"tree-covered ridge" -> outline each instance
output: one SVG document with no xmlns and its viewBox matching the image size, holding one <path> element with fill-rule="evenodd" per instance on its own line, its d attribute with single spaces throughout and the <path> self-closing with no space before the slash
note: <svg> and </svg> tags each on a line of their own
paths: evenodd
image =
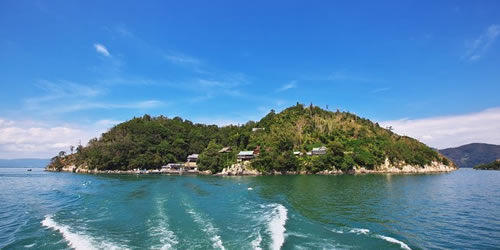
<svg viewBox="0 0 500 250">
<path fill-rule="evenodd" d="M 479 170 L 500 170 L 500 160 L 496 160 L 496 161 L 486 164 L 481 164 L 474 167 L 474 169 Z"/>
<path fill-rule="evenodd" d="M 173 162 L 184 162 L 188 154 L 197 153 L 201 154 L 198 163 L 201 170 L 221 171 L 225 167 L 236 162 L 236 154 L 241 150 L 253 150 L 260 146 L 260 155 L 252 162 L 252 166 L 261 172 L 282 171 L 301 171 L 314 172 L 337 169 L 345 170 L 355 166 L 361 166 L 370 169 L 382 164 L 387 157 L 394 165 L 407 164 L 424 166 L 436 160 L 447 165 L 452 163 L 435 151 L 423 144 L 411 138 L 395 134 L 368 120 L 347 112 L 331 112 L 311 105 L 306 107 L 300 103 L 277 113 L 272 111 L 258 122 L 249 122 L 244 125 L 219 127 L 215 125 L 196 124 L 178 117 L 172 119 L 161 116 L 152 118 L 148 115 L 125 122 L 114 127 L 97 139 L 92 139 L 86 147 L 78 147 L 76 153 L 70 156 L 77 166 L 87 166 L 91 169 L 107 170 L 152 169 Z M 312 147 L 327 146 L 328 154 L 319 156 L 304 156 Z M 229 145 L 233 149 L 231 153 L 217 153 L 221 148 Z M 303 156 L 298 157 L 293 154 L 294 150 L 302 152 Z M 52 166 L 57 166 L 57 160 L 55 156 Z"/>
</svg>

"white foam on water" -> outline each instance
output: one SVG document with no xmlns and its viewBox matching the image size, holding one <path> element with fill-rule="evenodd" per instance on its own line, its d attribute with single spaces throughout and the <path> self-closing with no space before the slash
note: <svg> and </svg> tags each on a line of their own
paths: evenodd
<svg viewBox="0 0 500 250">
<path fill-rule="evenodd" d="M 261 246 L 260 246 L 262 241 L 262 237 L 261 236 L 260 231 L 261 230 L 257 231 L 257 236 L 251 243 L 252 248 L 255 250 L 262 250 Z"/>
<path fill-rule="evenodd" d="M 218 234 L 218 229 L 209 221 L 211 220 L 206 219 L 201 215 L 199 214 L 193 209 L 188 205 L 186 203 L 187 208 L 187 212 L 192 218 L 208 236 L 209 236 L 212 243 L 212 247 L 216 248 L 217 249 L 222 249 L 224 250 L 225 248 L 221 239 L 219 235 Z"/>
<path fill-rule="evenodd" d="M 382 235 L 375 235 L 376 238 L 382 239 L 389 242 L 400 245 L 402 249 L 409 250 L 411 250 L 411 248 L 406 244 L 405 243 L 394 238 Z"/>
<path fill-rule="evenodd" d="M 359 235 L 363 234 L 364 235 L 369 235 L 369 236 L 381 239 L 391 243 L 398 244 L 399 244 L 401 248 L 407 250 L 411 250 L 411 249 L 408 245 L 401 241 L 394 238 L 382 235 L 370 233 L 370 229 L 354 228 L 347 232 L 352 233 L 354 233 Z M 331 231 L 336 233 L 340 233 L 340 234 L 344 233 L 344 231 L 333 229 Z"/>
<path fill-rule="evenodd" d="M 60 233 L 69 244 L 69 246 L 75 249 L 89 249 L 87 250 L 98 249 L 94 245 L 90 237 L 85 235 L 74 233 L 70 231 L 69 226 L 60 225 L 52 219 L 52 215 L 49 215 L 40 223 L 44 226 L 48 228 L 56 231 Z"/>
<path fill-rule="evenodd" d="M 355 229 L 352 229 L 348 232 L 352 233 L 361 234 L 367 235 L 370 231 L 369 229 L 365 229 L 353 228 Z"/>
<path fill-rule="evenodd" d="M 268 225 L 268 229 L 271 234 L 272 242 L 271 249 L 276 250 L 280 249 L 283 244 L 285 240 L 285 232 L 286 230 L 285 225 L 288 218 L 287 217 L 288 210 L 284 206 L 280 204 L 276 204 L 272 212 L 272 217 Z"/>
<path fill-rule="evenodd" d="M 33 243 L 31 244 L 23 246 L 26 248 L 31 248 L 36 245 L 34 244 L 36 243 Z"/>
<path fill-rule="evenodd" d="M 152 249 L 172 249 L 178 242 L 177 237 L 174 232 L 170 230 L 168 222 L 168 218 L 165 212 L 164 207 L 165 200 L 157 200 L 156 203 L 156 208 L 158 212 L 157 225 L 151 227 L 150 231 L 150 235 L 154 238 L 159 239 L 161 246 L 152 246 Z"/>
<path fill-rule="evenodd" d="M 108 249 L 112 250 L 119 249 L 124 249 L 124 247 L 115 246 L 111 243 L 100 240 L 94 239 L 88 235 L 76 233 L 72 232 L 69 226 L 59 224 L 54 221 L 52 215 L 47 215 L 43 221 L 41 221 L 42 226 L 44 226 L 55 231 L 59 232 L 63 237 L 70 247 L 78 250 L 81 249 L 85 250 L 102 249 Z"/>
</svg>

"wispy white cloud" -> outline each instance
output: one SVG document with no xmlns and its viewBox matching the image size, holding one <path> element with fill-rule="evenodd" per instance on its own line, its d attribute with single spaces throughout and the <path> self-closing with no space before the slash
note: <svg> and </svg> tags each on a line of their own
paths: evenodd
<svg viewBox="0 0 500 250">
<path fill-rule="evenodd" d="M 184 55 L 165 55 L 165 59 L 171 63 L 181 65 L 197 65 L 201 64 L 201 61 L 199 59 L 192 57 Z"/>
<path fill-rule="evenodd" d="M 155 100 L 144 100 L 146 101 L 131 102 L 123 103 L 119 103 L 99 102 L 89 101 L 74 103 L 66 105 L 53 106 L 49 108 L 45 107 L 39 109 L 42 114 L 59 114 L 68 113 L 87 110 L 100 109 L 105 109 L 109 110 L 118 109 L 140 109 L 138 110 L 150 109 L 165 106 L 169 104 L 163 101 Z"/>
<path fill-rule="evenodd" d="M 463 58 L 468 61 L 476 61 L 480 59 L 487 51 L 495 41 L 500 34 L 500 25 L 490 25 L 480 36 L 472 41 L 466 41 L 466 47 L 467 51 Z"/>
<path fill-rule="evenodd" d="M 43 94 L 39 96 L 35 97 L 27 98 L 24 101 L 26 109 L 40 109 L 45 107 L 45 105 L 54 101 L 69 102 L 83 98 L 90 98 L 95 97 L 101 95 L 104 91 L 102 88 L 63 80 L 59 81 L 51 81 L 41 80 L 34 85 L 39 88 Z"/>
<path fill-rule="evenodd" d="M 356 73 L 345 70 L 338 70 L 331 73 L 320 75 L 315 75 L 303 76 L 302 79 L 310 81 L 315 81 L 338 82 L 348 82 L 369 83 L 385 83 L 385 81 L 376 77 L 372 76 L 368 76 L 364 74 L 360 73 Z"/>
<path fill-rule="evenodd" d="M 94 123 L 100 127 L 110 127 L 121 123 L 125 121 L 118 120 L 106 119 L 102 119 L 104 120 L 100 120 Z"/>
<path fill-rule="evenodd" d="M 111 55 L 108 50 L 103 44 L 98 43 L 94 44 L 94 45 L 96 52 L 97 52 L 102 55 L 107 57 L 111 57 Z"/>
<path fill-rule="evenodd" d="M 149 109 L 169 105 L 166 102 L 159 100 L 152 99 L 133 102 L 114 102 L 100 101 L 97 98 L 108 91 L 100 87 L 99 87 L 67 81 L 40 81 L 36 86 L 44 93 L 39 96 L 25 99 L 24 101 L 26 109 L 30 111 L 36 111 L 40 114 L 56 114 L 67 113 L 85 110 L 98 109 Z"/>
<path fill-rule="evenodd" d="M 277 89 L 276 90 L 275 92 L 281 92 L 294 88 L 298 87 L 297 86 L 297 81 L 293 80 L 295 81 L 292 81 L 284 85 Z"/>
<path fill-rule="evenodd" d="M 392 88 L 384 87 L 386 88 L 382 88 L 376 89 L 370 92 L 373 93 L 377 93 L 387 91 L 388 91 Z"/>
<path fill-rule="evenodd" d="M 220 75 L 212 78 L 197 78 L 192 81 L 189 81 L 183 84 L 183 88 L 188 89 L 194 93 L 198 93 L 190 98 L 184 99 L 191 103 L 196 102 L 206 101 L 219 96 L 227 96 L 244 98 L 246 94 L 241 92 L 238 88 L 245 85 L 249 84 L 250 82 L 245 74 L 237 73 L 221 73 Z"/>
<path fill-rule="evenodd" d="M 478 142 L 496 144 L 500 144 L 500 107 L 497 107 L 479 112 L 467 114 L 451 116 L 435 117 L 420 119 L 406 119 L 381 122 L 381 126 L 392 126 L 396 133 L 409 136 L 417 139 L 431 146 L 439 149 L 458 146 L 469 143 Z"/>
</svg>

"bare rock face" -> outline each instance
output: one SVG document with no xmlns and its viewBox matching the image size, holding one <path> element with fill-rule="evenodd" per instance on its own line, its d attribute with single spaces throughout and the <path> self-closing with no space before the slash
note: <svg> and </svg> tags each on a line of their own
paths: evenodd
<svg viewBox="0 0 500 250">
<path fill-rule="evenodd" d="M 216 175 L 221 176 L 234 176 L 239 175 L 237 176 L 248 175 L 253 175 L 251 176 L 261 175 L 261 173 L 256 170 L 251 168 L 250 166 L 251 162 L 247 161 L 246 162 L 233 164 L 229 167 L 223 169 L 221 173 L 216 174 Z"/>
<path fill-rule="evenodd" d="M 452 166 L 445 165 L 439 162 L 433 161 L 431 164 L 423 166 L 418 166 L 406 164 L 403 163 L 399 165 L 395 165 L 390 163 L 389 159 L 386 159 L 383 165 L 377 167 L 373 170 L 369 170 L 362 167 L 358 168 L 355 168 L 354 173 L 413 173 L 432 173 L 449 172 L 453 171 L 457 169 L 456 167 Z"/>
<path fill-rule="evenodd" d="M 333 170 L 326 170 L 318 172 L 317 174 L 322 175 L 335 175 L 341 174 L 345 173 L 341 171 L 343 170 L 339 170 L 335 169 Z"/>
</svg>

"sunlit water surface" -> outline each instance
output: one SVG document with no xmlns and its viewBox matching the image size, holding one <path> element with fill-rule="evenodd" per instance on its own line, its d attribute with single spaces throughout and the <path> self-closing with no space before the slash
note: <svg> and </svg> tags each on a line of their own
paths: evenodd
<svg viewBox="0 0 500 250">
<path fill-rule="evenodd" d="M 92 175 L 44 172 L 41 168 L 32 170 L 0 168 L 0 248 L 11 249 L 132 249 L 396 249 L 500 249 L 500 172 L 488 171 L 461 170 L 446 174 L 414 175 L 303 176 L 223 177 L 192 176 L 112 175 Z"/>
</svg>

